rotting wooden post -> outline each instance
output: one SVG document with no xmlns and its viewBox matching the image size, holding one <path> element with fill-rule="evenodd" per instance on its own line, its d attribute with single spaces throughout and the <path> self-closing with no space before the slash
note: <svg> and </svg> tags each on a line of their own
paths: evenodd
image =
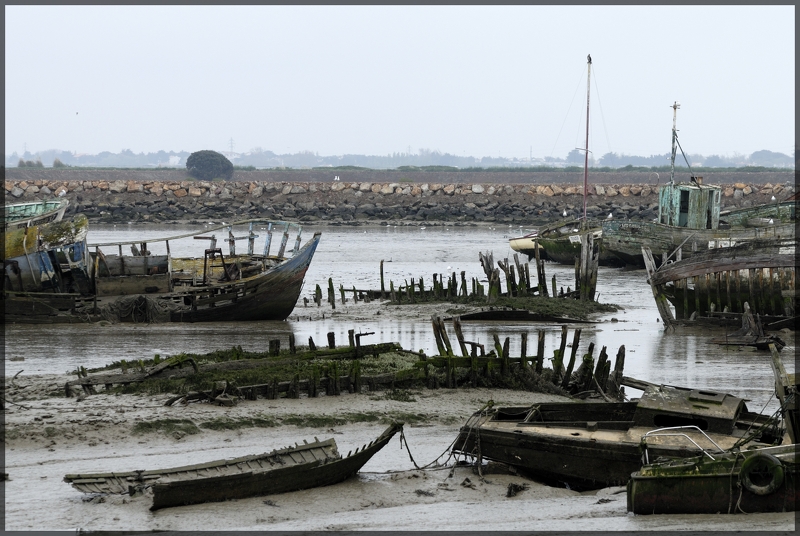
<svg viewBox="0 0 800 536">
<path fill-rule="evenodd" d="M 348 338 L 349 346 L 354 348 L 356 344 L 355 339 L 355 331 L 354 329 L 350 329 L 349 331 L 348 329 Z"/>
<path fill-rule="evenodd" d="M 423 278 L 421 275 L 418 281 L 419 292 L 421 301 L 422 300 L 426 300 L 424 282 L 423 283 Z"/>
<path fill-rule="evenodd" d="M 308 298 L 306 297 L 303 298 L 304 307 L 307 307 L 308 305 Z"/>
<path fill-rule="evenodd" d="M 457 316 L 453 318 L 453 325 L 454 329 L 461 352 L 464 357 L 469 357 L 469 352 L 467 346 L 464 340 L 460 318 Z"/>
<path fill-rule="evenodd" d="M 524 270 L 519 260 L 519 255 L 516 253 L 514 253 L 513 257 L 519 279 L 519 283 L 517 286 L 518 293 L 523 296 L 527 295 L 527 283 Z"/>
<path fill-rule="evenodd" d="M 524 267 L 525 277 L 525 281 L 526 293 L 529 293 L 531 290 L 530 283 L 530 279 L 529 264 L 525 262 Z"/>
<path fill-rule="evenodd" d="M 465 271 L 461 271 L 461 290 L 460 295 L 466 297 L 468 294 L 467 290 L 466 273 Z"/>
<path fill-rule="evenodd" d="M 438 351 L 440 356 L 444 356 L 447 355 L 446 349 L 441 335 L 438 321 L 435 315 L 431 317 L 432 327 Z"/>
<path fill-rule="evenodd" d="M 343 284 L 340 284 L 339 290 L 340 292 L 341 299 L 341 303 L 344 304 L 346 303 L 345 292 L 345 290 Z"/>
<path fill-rule="evenodd" d="M 570 359 L 562 380 L 561 385 L 562 389 L 566 389 L 570 379 L 574 366 L 580 339 L 581 331 L 580 327 L 574 331 L 571 354 Z"/>
<path fill-rule="evenodd" d="M 581 260 L 578 256 L 575 259 L 575 288 L 580 294 L 581 285 L 580 287 L 581 279 Z"/>
<path fill-rule="evenodd" d="M 444 322 L 441 317 L 436 317 L 436 321 L 439 327 L 441 338 L 446 350 L 448 356 L 453 356 L 453 352 L 452 348 L 451 343 L 447 334 Z"/>
<path fill-rule="evenodd" d="M 396 298 L 393 282 L 391 280 L 390 283 L 390 298 L 392 303 L 399 303 Z"/>
<path fill-rule="evenodd" d="M 538 336 L 537 355 L 536 360 L 535 371 L 540 374 L 543 370 L 544 356 L 545 334 L 545 330 L 538 330 Z"/>
<path fill-rule="evenodd" d="M 612 384 L 609 388 L 617 398 L 621 398 L 621 389 L 624 365 L 625 357 L 625 347 L 623 344 L 619 349 L 615 361 L 614 370 L 612 378 Z"/>
<path fill-rule="evenodd" d="M 522 370 L 526 370 L 528 368 L 527 351 L 527 332 L 523 332 L 521 335 L 521 346 L 520 361 L 520 365 Z"/>
<path fill-rule="evenodd" d="M 434 273 L 432 276 L 433 282 L 433 293 L 434 297 L 438 299 L 440 296 L 440 292 L 438 280 L 438 275 Z"/>
<path fill-rule="evenodd" d="M 578 376 L 578 386 L 581 391 L 587 391 L 591 389 L 593 377 L 593 354 L 594 344 L 593 342 L 589 345 L 587 353 L 583 357 L 580 373 Z"/>
<path fill-rule="evenodd" d="M 353 303 L 357 303 L 359 301 L 358 297 L 358 293 L 356 288 L 355 285 L 354 285 L 352 289 L 353 297 Z"/>
<path fill-rule="evenodd" d="M 290 354 L 295 354 L 296 352 L 295 337 L 293 333 L 289 333 L 289 344 Z"/>
<path fill-rule="evenodd" d="M 479 363 L 478 365 L 477 350 L 477 346 L 473 344 L 470 357 L 470 376 L 471 384 L 473 388 L 477 387 L 477 382 Z"/>
<path fill-rule="evenodd" d="M 544 264 L 541 258 L 540 253 L 540 248 L 537 240 L 534 245 L 535 257 L 536 264 L 537 270 L 537 284 L 539 291 L 539 295 L 546 297 L 548 296 L 548 291 L 546 282 L 546 278 Z"/>
<path fill-rule="evenodd" d="M 339 366 L 338 362 L 334 361 L 333 364 L 334 377 L 333 380 L 333 395 L 338 397 L 341 393 L 340 381 Z"/>
<path fill-rule="evenodd" d="M 309 350 L 313 352 L 317 351 L 315 350 L 317 349 L 312 337 L 310 336 L 308 341 L 309 345 Z"/>
<path fill-rule="evenodd" d="M 335 309 L 335 293 L 332 278 L 329 278 L 328 283 L 328 301 L 332 308 L 333 309 Z"/>
<path fill-rule="evenodd" d="M 381 298 L 385 300 L 386 296 L 384 281 L 384 260 L 380 260 L 380 272 L 381 294 Z"/>
<path fill-rule="evenodd" d="M 557 295 L 557 282 L 555 273 L 552 277 L 552 292 L 551 296 L 554 297 L 558 296 Z"/>
<path fill-rule="evenodd" d="M 335 349 L 335 332 L 328 332 L 327 334 L 328 348 L 331 349 Z"/>
<path fill-rule="evenodd" d="M 502 349 L 501 362 L 501 372 L 504 376 L 510 373 L 509 349 L 510 347 L 510 338 L 506 337 L 504 341 Z"/>
<path fill-rule="evenodd" d="M 606 350 L 606 346 L 603 346 L 600 352 L 596 366 L 594 376 L 597 381 L 597 386 L 604 395 L 605 393 L 605 388 L 608 379 L 605 370 L 606 365 L 608 362 L 608 358 Z"/>
<path fill-rule="evenodd" d="M 280 351 L 280 340 L 278 339 L 272 339 L 274 340 L 269 340 L 269 354 L 275 356 L 279 355 Z"/>
<path fill-rule="evenodd" d="M 321 305 L 322 297 L 322 293 L 321 288 L 319 284 L 316 285 L 314 300 L 316 303 L 319 308 Z"/>
</svg>

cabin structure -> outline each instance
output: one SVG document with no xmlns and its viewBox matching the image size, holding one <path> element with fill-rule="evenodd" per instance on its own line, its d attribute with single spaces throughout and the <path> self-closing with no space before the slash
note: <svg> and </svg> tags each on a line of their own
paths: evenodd
<svg viewBox="0 0 800 536">
<path fill-rule="evenodd" d="M 659 191 L 659 223 L 677 227 L 684 227 L 694 229 L 715 229 L 719 228 L 721 197 L 721 189 L 718 185 L 702 185 L 702 177 L 693 177 L 693 181 L 689 183 L 670 183 L 663 186 Z"/>
</svg>

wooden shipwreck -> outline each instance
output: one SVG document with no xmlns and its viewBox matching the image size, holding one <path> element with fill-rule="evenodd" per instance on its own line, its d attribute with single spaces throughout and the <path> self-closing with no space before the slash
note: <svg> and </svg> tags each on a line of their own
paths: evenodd
<svg viewBox="0 0 800 536">
<path fill-rule="evenodd" d="M 301 227 L 293 223 L 253 220 L 225 224 L 198 232 L 154 240 L 106 243 L 89 245 L 86 241 L 86 218 L 80 215 L 74 220 L 81 225 L 82 233 L 61 233 L 58 240 L 48 240 L 44 229 L 23 243 L 22 254 L 6 261 L 4 293 L 6 322 L 33 323 L 88 322 L 107 320 L 114 322 L 181 322 L 285 319 L 293 310 L 302 288 L 304 277 L 320 239 L 318 232 L 301 248 Z M 201 250 L 199 258 L 175 258 L 170 251 L 170 243 L 183 239 L 209 240 L 209 247 Z M 215 230 L 225 230 L 229 249 L 226 255 L 216 244 Z M 277 254 L 269 253 L 274 230 L 283 233 Z M 260 253 L 255 247 L 256 231 L 261 225 L 265 233 L 263 249 Z M 236 252 L 236 240 L 246 240 L 247 252 Z M 293 249 L 286 250 L 291 232 L 296 234 Z M 9 251 L 10 234 L 5 241 Z"/>
<path fill-rule="evenodd" d="M 681 323 L 701 317 L 732 318 L 737 319 L 745 312 L 747 306 L 764 321 L 765 327 L 793 327 L 796 306 L 795 265 L 796 238 L 762 240 L 739 243 L 716 243 L 713 248 L 684 259 L 677 255 L 677 260 L 657 268 L 652 254 L 646 246 L 642 248 L 647 267 L 649 281 L 665 327 L 669 329 L 676 322 Z M 675 308 L 674 316 L 670 308 L 670 304 Z"/>
<path fill-rule="evenodd" d="M 81 492 L 88 493 L 136 494 L 151 489 L 153 496 L 152 511 L 162 508 L 275 494 L 336 484 L 354 475 L 403 428 L 402 422 L 391 425 L 372 442 L 343 457 L 339 454 L 334 438 L 275 450 L 264 454 L 158 470 L 79 474 L 68 474 L 63 479 Z"/>
</svg>

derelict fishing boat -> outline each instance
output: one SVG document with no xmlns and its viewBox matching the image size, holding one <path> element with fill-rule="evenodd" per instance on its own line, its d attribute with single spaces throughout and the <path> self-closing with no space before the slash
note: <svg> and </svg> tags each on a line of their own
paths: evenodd
<svg viewBox="0 0 800 536">
<path fill-rule="evenodd" d="M 747 240 L 791 238 L 795 236 L 794 211 L 794 202 L 772 203 L 763 206 L 727 211 L 723 217 L 721 211 L 721 190 L 719 186 L 703 184 L 702 177 L 692 176 L 689 183 L 674 183 L 674 172 L 676 150 L 680 145 L 677 138 L 676 117 L 680 104 L 676 102 L 672 105 L 673 111 L 671 170 L 670 182 L 659 189 L 659 218 L 653 222 L 625 220 L 608 220 L 602 222 L 603 243 L 608 252 L 630 265 L 645 266 L 641 248 L 649 247 L 657 264 L 678 248 L 683 249 L 683 256 L 687 257 L 721 242 L 736 243 Z"/>
<path fill-rule="evenodd" d="M 501 407 L 474 414 L 461 429 L 453 450 L 474 457 L 487 459 L 509 464 L 542 479 L 567 484 L 574 489 L 592 489 L 625 484 L 633 472 L 641 468 L 643 461 L 640 446 L 645 436 L 651 457 L 685 458 L 696 455 L 700 448 L 727 449 L 744 440 L 753 430 L 760 429 L 752 444 L 758 446 L 770 446 L 781 442 L 783 434 L 779 420 L 748 411 L 743 399 L 727 394 L 704 390 L 665 386 L 648 385 L 638 401 L 611 403 L 594 402 L 546 403 L 525 407 Z"/>
<path fill-rule="evenodd" d="M 64 198 L 41 201 L 36 201 L 12 204 L 6 204 L 4 207 L 4 232 L 8 232 L 9 230 L 40 225 L 61 220 L 69 204 L 68 200 Z"/>
<path fill-rule="evenodd" d="M 154 240 L 121 242 L 87 245 L 85 232 L 54 243 L 40 240 L 35 251 L 18 258 L 14 273 L 6 269 L 4 297 L 6 322 L 33 323 L 92 322 L 102 320 L 114 322 L 180 322 L 258 320 L 283 320 L 292 312 L 302 288 L 304 277 L 322 235 L 317 233 L 304 245 L 300 247 L 302 227 L 292 223 L 247 220 L 205 229 L 194 233 Z M 211 242 L 198 258 L 174 258 L 170 252 L 170 243 L 182 239 L 203 239 Z M 227 256 L 216 245 L 216 236 L 207 234 L 220 229 L 227 230 L 229 249 Z M 255 253 L 256 225 L 263 225 L 266 236 L 262 253 Z M 274 228 L 283 232 L 277 256 L 269 253 Z M 235 243 L 247 239 L 247 253 L 236 253 Z M 291 230 L 297 233 L 293 250 L 285 251 Z M 247 226 L 246 235 L 236 236 L 235 231 L 241 232 L 242 226 Z M 130 248 L 131 254 L 123 254 L 123 246 Z M 150 248 L 164 250 L 156 254 Z"/>
<path fill-rule="evenodd" d="M 372 442 L 343 457 L 339 454 L 334 438 L 275 450 L 268 453 L 160 470 L 65 475 L 64 480 L 83 493 L 135 494 L 150 489 L 153 495 L 152 511 L 162 508 L 275 494 L 331 485 L 345 480 L 356 473 L 403 428 L 403 423 L 394 423 Z"/>
</svg>

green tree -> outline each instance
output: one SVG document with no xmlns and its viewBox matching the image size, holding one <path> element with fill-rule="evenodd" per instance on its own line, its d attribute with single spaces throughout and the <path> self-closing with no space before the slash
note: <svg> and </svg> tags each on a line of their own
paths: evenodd
<svg viewBox="0 0 800 536">
<path fill-rule="evenodd" d="M 211 180 L 217 178 L 223 178 L 226 180 L 231 180 L 234 171 L 233 164 L 223 155 L 217 152 L 209 150 L 203 150 L 192 153 L 187 159 L 186 167 L 190 175 L 199 179 L 206 180 Z"/>
<path fill-rule="evenodd" d="M 20 157 L 17 167 L 26 167 L 27 165 L 24 159 Z"/>
<path fill-rule="evenodd" d="M 62 162 L 59 158 L 55 158 L 53 162 L 53 168 L 61 168 L 68 167 L 67 165 Z"/>
</svg>

